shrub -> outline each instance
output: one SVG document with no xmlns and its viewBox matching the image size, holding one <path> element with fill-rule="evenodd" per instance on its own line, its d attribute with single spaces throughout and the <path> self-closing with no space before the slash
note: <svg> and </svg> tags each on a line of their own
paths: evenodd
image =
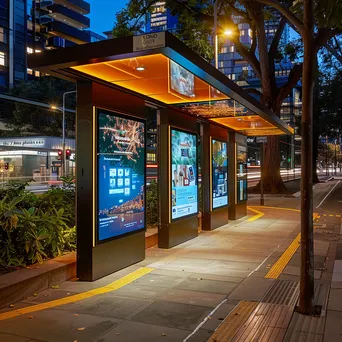
<svg viewBox="0 0 342 342">
<path fill-rule="evenodd" d="M 156 225 L 158 222 L 158 186 L 156 181 L 152 180 L 149 186 L 147 186 L 146 191 L 146 216 L 147 226 Z"/>
<path fill-rule="evenodd" d="M 27 183 L 13 182 L 8 183 L 5 188 L 0 191 L 0 266 L 8 270 L 14 267 L 23 266 L 37 262 L 41 263 L 44 258 L 55 257 L 62 254 L 67 251 L 75 250 L 76 246 L 76 236 L 74 208 L 75 208 L 75 192 L 72 178 L 63 178 L 64 183 L 62 188 L 53 188 L 43 195 L 38 196 L 25 190 Z"/>
</svg>

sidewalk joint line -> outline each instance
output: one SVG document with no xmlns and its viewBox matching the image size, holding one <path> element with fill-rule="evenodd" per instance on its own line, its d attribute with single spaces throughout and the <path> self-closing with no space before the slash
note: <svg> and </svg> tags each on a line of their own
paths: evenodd
<svg viewBox="0 0 342 342">
<path fill-rule="evenodd" d="M 316 208 L 319 208 L 324 202 L 336 187 L 341 181 L 339 180 L 332 188 L 324 198 L 318 205 Z"/>
</svg>

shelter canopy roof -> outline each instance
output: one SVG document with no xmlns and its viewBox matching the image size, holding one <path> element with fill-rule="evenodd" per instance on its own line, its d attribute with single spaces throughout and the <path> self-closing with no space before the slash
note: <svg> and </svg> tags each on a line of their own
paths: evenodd
<svg viewBox="0 0 342 342">
<path fill-rule="evenodd" d="M 86 79 L 97 80 L 129 91 L 152 100 L 161 105 L 176 106 L 191 115 L 221 124 L 242 134 L 256 136 L 288 134 L 293 134 L 293 129 L 278 118 L 245 91 L 208 63 L 168 32 L 160 32 L 158 38 L 158 47 L 142 49 L 137 49 L 136 43 L 141 37 L 127 37 L 76 46 L 37 54 L 29 55 L 29 67 L 40 71 L 75 80 Z"/>
</svg>

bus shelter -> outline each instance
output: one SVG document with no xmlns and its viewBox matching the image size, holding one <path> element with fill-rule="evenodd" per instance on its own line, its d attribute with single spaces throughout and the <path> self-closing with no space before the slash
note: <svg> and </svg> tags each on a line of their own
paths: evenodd
<svg viewBox="0 0 342 342">
<path fill-rule="evenodd" d="M 229 219 L 235 219 L 245 216 L 247 211 L 247 150 L 246 137 L 291 134 L 293 130 L 246 92 L 168 32 L 150 34 L 114 39 L 29 55 L 29 67 L 45 73 L 77 82 L 76 144 L 77 188 L 77 271 L 79 279 L 91 281 L 140 261 L 145 258 L 146 194 L 146 120 L 151 111 L 155 112 L 157 123 L 157 153 L 159 198 L 158 243 L 160 248 L 171 248 L 198 235 L 198 212 L 202 211 L 202 229 L 211 230 L 228 223 Z"/>
</svg>

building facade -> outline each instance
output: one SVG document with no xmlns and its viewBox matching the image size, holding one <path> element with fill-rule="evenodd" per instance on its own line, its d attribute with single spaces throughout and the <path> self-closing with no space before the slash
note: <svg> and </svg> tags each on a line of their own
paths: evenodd
<svg viewBox="0 0 342 342">
<path fill-rule="evenodd" d="M 34 71 L 27 68 L 27 54 L 44 50 L 71 46 L 77 44 L 88 43 L 104 39 L 106 38 L 89 30 L 90 20 L 87 16 L 90 12 L 90 4 L 82 0 L 49 0 L 45 1 L 41 0 L 0 0 L 0 93 L 6 93 L 18 81 L 29 79 L 40 76 L 39 72 Z"/>
<path fill-rule="evenodd" d="M 0 0 L 0 91 L 6 90 L 18 80 L 23 80 L 26 76 L 26 44 L 27 28 L 26 21 L 27 11 L 26 0 Z"/>
</svg>

